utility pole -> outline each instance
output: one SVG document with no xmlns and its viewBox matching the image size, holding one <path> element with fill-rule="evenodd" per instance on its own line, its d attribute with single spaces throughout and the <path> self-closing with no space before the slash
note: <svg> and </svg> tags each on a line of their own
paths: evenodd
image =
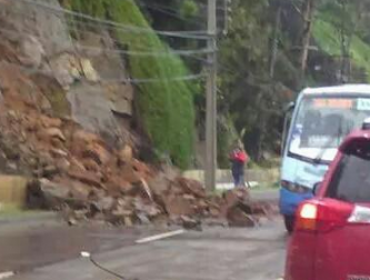
<svg viewBox="0 0 370 280">
<path fill-rule="evenodd" d="M 212 51 L 208 57 L 208 65 L 209 69 L 207 82 L 206 86 L 207 90 L 206 95 L 206 163 L 205 178 L 206 190 L 211 193 L 215 188 L 216 184 L 217 158 L 217 88 L 216 84 L 217 76 L 217 55 L 216 51 L 217 47 L 217 33 L 216 4 L 216 0 L 208 0 L 208 34 L 210 38 L 208 42 L 208 46 Z"/>
<path fill-rule="evenodd" d="M 300 59 L 301 73 L 301 85 L 303 86 L 305 79 L 305 74 L 307 66 L 307 62 L 309 54 L 310 42 L 311 37 L 312 33 L 312 29 L 314 17 L 315 7 L 315 0 L 305 0 L 303 4 L 303 12 L 304 28 L 302 34 L 302 50 Z"/>
<path fill-rule="evenodd" d="M 224 0 L 224 24 L 223 35 L 227 36 L 226 35 L 228 34 L 229 26 L 231 19 L 230 15 L 232 10 L 231 5 L 231 0 Z"/>
</svg>

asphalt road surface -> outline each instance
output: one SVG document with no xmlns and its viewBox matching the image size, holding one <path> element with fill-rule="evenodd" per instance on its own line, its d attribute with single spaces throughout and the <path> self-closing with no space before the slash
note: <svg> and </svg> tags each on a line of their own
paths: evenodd
<svg viewBox="0 0 370 280">
<path fill-rule="evenodd" d="M 98 269 L 90 263 L 88 259 L 83 259 L 78 256 L 78 250 L 90 250 L 95 252 L 94 258 L 102 265 L 123 275 L 129 279 L 148 280 L 273 280 L 280 279 L 283 275 L 287 237 L 280 219 L 276 218 L 272 221 L 265 221 L 262 226 L 252 229 L 242 229 L 215 227 L 207 228 L 200 232 L 188 232 L 169 238 L 137 245 L 134 241 L 139 237 L 155 235 L 159 232 L 142 230 L 137 232 L 112 229 L 93 230 L 89 229 L 57 230 L 58 235 L 51 230 L 47 236 L 37 238 L 37 233 L 28 238 L 32 250 L 21 252 L 24 260 L 46 259 L 41 255 L 46 255 L 50 262 L 28 262 L 28 269 L 8 279 L 21 280 L 107 280 L 118 279 Z M 0 254 L 0 264 L 6 259 L 15 269 L 18 257 L 16 253 Z M 55 250 L 62 250 L 68 248 L 62 259 Z M 6 235 L 0 236 L 0 240 L 6 244 Z M 26 238 L 22 244 L 12 244 L 16 247 L 27 244 Z M 0 266 L 0 272 L 6 268 Z"/>
</svg>

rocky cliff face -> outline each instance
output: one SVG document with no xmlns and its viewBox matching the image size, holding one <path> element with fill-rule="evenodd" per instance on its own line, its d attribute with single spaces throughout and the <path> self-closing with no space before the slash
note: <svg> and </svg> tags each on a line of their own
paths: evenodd
<svg viewBox="0 0 370 280">
<path fill-rule="evenodd" d="M 23 1 L 0 1 L 1 8 L 0 13 L 0 68 L 4 72 L 13 71 L 17 75 L 9 75 L 5 73 L 0 76 L 0 84 L 4 98 L 16 101 L 16 97 L 9 98 L 11 89 L 6 84 L 12 84 L 16 89 L 12 88 L 12 94 L 20 95 L 41 112 L 56 117 L 69 118 L 87 130 L 100 134 L 112 145 L 118 146 L 135 141 L 130 131 L 129 123 L 132 116 L 132 104 L 134 93 L 132 86 L 126 82 L 127 76 L 123 60 L 116 50 L 114 43 L 107 30 L 78 26 L 62 13 L 45 9 Z M 57 0 L 51 1 L 40 1 L 56 6 L 60 5 Z M 16 81 L 22 79 L 22 84 Z"/>
</svg>

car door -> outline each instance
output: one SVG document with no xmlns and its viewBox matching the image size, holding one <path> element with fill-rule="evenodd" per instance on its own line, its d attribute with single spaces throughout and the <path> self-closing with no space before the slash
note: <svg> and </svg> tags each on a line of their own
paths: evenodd
<svg viewBox="0 0 370 280">
<path fill-rule="evenodd" d="M 325 195 L 321 202 L 323 208 L 323 212 L 326 216 L 326 222 L 321 231 L 317 233 L 315 272 L 315 280 L 363 280 L 370 279 L 370 147 L 370 142 L 368 139 L 365 144 L 352 146 L 351 150 L 345 151 L 334 172 L 332 178 L 329 182 Z"/>
</svg>

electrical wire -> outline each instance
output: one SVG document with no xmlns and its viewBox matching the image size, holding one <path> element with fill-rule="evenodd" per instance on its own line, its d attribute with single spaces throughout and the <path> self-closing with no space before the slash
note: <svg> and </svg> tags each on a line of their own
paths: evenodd
<svg viewBox="0 0 370 280">
<path fill-rule="evenodd" d="M 169 49 L 168 51 L 157 51 L 153 50 L 143 51 L 134 51 L 114 49 L 103 48 L 90 46 L 87 46 L 72 42 L 74 46 L 80 50 L 102 52 L 106 53 L 119 54 L 123 54 L 128 56 L 149 57 L 168 56 L 175 55 L 187 57 L 196 59 L 195 55 L 201 55 L 210 54 L 214 52 L 214 50 L 207 48 L 202 49 L 186 50 L 173 50 Z M 9 34 L 20 35 L 29 35 L 29 33 L 7 29 L 3 27 L 0 27 L 0 32 L 4 32 Z M 33 36 L 39 39 L 42 38 L 38 36 Z M 79 31 L 78 29 L 74 31 Z"/>
<path fill-rule="evenodd" d="M 202 59 L 196 57 L 196 55 L 207 54 L 214 52 L 210 49 L 190 50 L 169 50 L 168 52 L 160 51 L 145 52 L 137 51 L 128 51 L 111 49 L 101 48 L 96 47 L 84 46 L 77 44 L 71 39 L 72 49 L 66 50 L 64 51 L 69 52 L 78 52 L 81 50 L 88 50 L 101 51 L 109 53 L 120 53 L 133 56 L 135 55 L 140 56 L 159 56 L 176 54 L 177 55 L 187 56 L 198 60 L 203 61 Z M 207 76 L 207 73 L 202 73 L 183 76 L 176 77 L 162 78 L 154 78 L 140 79 L 134 78 L 112 79 L 103 79 L 99 81 L 104 82 L 113 81 L 117 82 L 137 84 L 153 83 L 168 82 L 176 82 L 196 80 L 200 80 Z M 12 35 L 29 35 L 29 33 L 24 32 L 0 27 L 0 32 L 9 33 Z M 27 72 L 36 73 L 46 73 L 37 69 L 32 69 L 25 67 L 20 67 Z M 34 37 L 40 39 L 46 40 L 48 39 L 38 36 L 34 35 Z"/>
<path fill-rule="evenodd" d="M 206 75 L 208 74 L 200 72 L 202 73 L 188 75 L 184 76 L 165 78 L 148 78 L 144 79 L 136 78 L 132 78 L 110 79 L 107 78 L 99 80 L 102 82 L 113 82 L 122 83 L 129 84 L 127 83 L 139 85 L 142 84 L 154 83 L 171 82 L 182 82 L 196 80 L 200 80 L 208 76 Z M 40 73 L 44 74 L 46 72 L 41 70 L 33 68 L 30 68 L 18 65 L 18 67 L 27 72 L 32 74 L 36 73 Z M 12 33 L 17 35 L 24 34 L 26 33 L 14 32 L 12 30 Z M 0 32 L 4 32 L 4 28 L 0 28 Z M 74 52 L 71 49 L 70 52 Z"/>
<path fill-rule="evenodd" d="M 155 56 L 168 56 L 175 55 L 182 56 L 191 57 L 194 55 L 210 54 L 214 52 L 214 51 L 210 49 L 194 50 L 188 50 L 180 51 L 182 50 L 173 51 L 171 50 L 162 52 L 160 51 L 155 52 L 153 51 L 149 52 L 141 51 L 135 51 L 117 50 L 102 48 L 96 47 L 84 46 L 80 44 L 75 44 L 75 46 L 82 50 L 99 51 L 105 52 L 107 53 L 122 54 L 130 56 L 148 57 Z"/>
<path fill-rule="evenodd" d="M 155 30 L 148 28 L 140 27 L 136 26 L 128 25 L 108 20 L 99 19 L 85 14 L 72 11 L 58 7 L 54 5 L 45 4 L 38 1 L 32 0 L 18 0 L 28 4 L 33 5 L 58 13 L 62 13 L 70 15 L 103 24 L 109 25 L 128 32 L 137 33 L 151 33 L 156 34 L 162 36 L 173 37 L 186 39 L 205 40 L 210 40 L 210 35 L 205 35 L 208 31 L 163 31 Z"/>
<path fill-rule="evenodd" d="M 127 280 L 127 278 L 113 271 L 106 268 L 101 265 L 90 256 L 89 259 L 92 264 L 101 270 L 107 272 L 109 274 L 122 280 Z"/>
</svg>

